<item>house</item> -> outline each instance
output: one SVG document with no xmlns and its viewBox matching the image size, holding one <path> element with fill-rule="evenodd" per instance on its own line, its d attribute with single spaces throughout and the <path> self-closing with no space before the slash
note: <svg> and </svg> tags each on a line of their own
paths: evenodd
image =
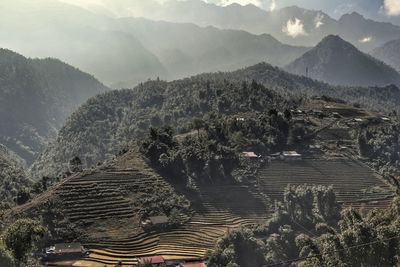
<svg viewBox="0 0 400 267">
<path fill-rule="evenodd" d="M 138 259 L 139 265 L 140 266 L 142 266 L 146 264 L 151 263 L 153 267 L 154 266 L 158 266 L 162 267 L 166 266 L 166 264 L 164 258 L 161 256 L 153 256 L 149 257 L 143 257 Z"/>
<path fill-rule="evenodd" d="M 187 263 L 182 263 L 178 266 L 181 267 L 207 267 L 207 265 L 203 262 L 189 262 Z"/>
<path fill-rule="evenodd" d="M 47 260 L 51 260 L 58 259 L 56 260 L 65 259 L 78 259 L 88 255 L 88 253 L 80 243 L 59 243 L 46 249 L 45 258 Z"/>
<path fill-rule="evenodd" d="M 242 156 L 245 158 L 253 159 L 257 159 L 261 156 L 259 156 L 253 152 L 242 152 Z"/>
<path fill-rule="evenodd" d="M 146 220 L 142 222 L 142 226 L 145 228 L 163 228 L 167 226 L 169 222 L 169 221 L 168 217 L 164 215 L 159 215 L 161 216 L 152 216 L 150 217 Z"/>
<path fill-rule="evenodd" d="M 302 160 L 302 155 L 298 153 L 295 151 L 284 151 L 282 154 L 284 160 L 290 161 L 301 160 Z"/>
</svg>

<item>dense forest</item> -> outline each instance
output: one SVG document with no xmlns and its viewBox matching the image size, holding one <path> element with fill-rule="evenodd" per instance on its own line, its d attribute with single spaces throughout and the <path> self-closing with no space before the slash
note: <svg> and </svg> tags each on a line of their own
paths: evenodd
<svg viewBox="0 0 400 267">
<path fill-rule="evenodd" d="M 32 170 L 35 176 L 51 174 L 56 170 L 59 174 L 66 159 L 70 159 L 76 156 L 81 158 L 85 166 L 91 166 L 98 161 L 102 161 L 109 155 L 113 155 L 128 145 L 134 143 L 137 138 L 145 136 L 150 126 L 157 127 L 165 125 L 179 125 L 177 132 L 185 131 L 193 118 L 202 118 L 206 113 L 217 112 L 224 114 L 235 114 L 239 112 L 257 111 L 266 113 L 273 108 L 296 105 L 298 99 L 286 100 L 277 93 L 255 82 L 249 82 L 230 81 L 222 75 L 212 75 L 198 76 L 168 83 L 163 81 L 150 81 L 140 85 L 132 90 L 125 90 L 106 93 L 90 100 L 71 116 L 66 125 L 60 132 L 58 139 L 43 153 L 38 161 L 33 165 Z"/>
<path fill-rule="evenodd" d="M 115 154 L 122 149 L 147 133 L 149 127 L 159 127 L 165 125 L 179 126 L 176 133 L 185 130 L 192 119 L 199 118 L 210 112 L 218 112 L 224 114 L 234 114 L 242 112 L 262 112 L 267 113 L 271 109 L 279 107 L 280 111 L 284 112 L 284 107 L 295 107 L 311 96 L 324 95 L 344 99 L 358 105 L 361 103 L 367 107 L 388 112 L 398 109 L 398 104 L 400 100 L 400 90 L 395 86 L 390 86 L 383 88 L 372 88 L 335 87 L 306 78 L 286 73 L 265 63 L 230 73 L 203 74 L 180 80 L 169 82 L 158 80 L 145 82 L 131 90 L 114 91 L 92 98 L 72 115 L 60 132 L 57 140 L 46 149 L 32 167 L 32 173 L 36 177 L 58 174 L 68 169 L 67 162 L 75 156 L 81 158 L 85 166 L 91 166 Z"/>
<path fill-rule="evenodd" d="M 276 210 L 271 219 L 261 226 L 252 229 L 245 228 L 230 232 L 218 242 L 216 251 L 210 255 L 210 266 L 214 267 L 231 266 L 278 266 L 296 264 L 306 267 L 329 266 L 395 266 L 399 258 L 398 230 L 400 226 L 398 214 L 399 210 L 399 197 L 395 198 L 391 206 L 384 212 L 373 211 L 366 213 L 350 208 L 342 210 L 336 200 L 335 194 L 331 188 L 307 186 L 288 186 L 285 191 L 283 203 L 275 203 Z"/>
<path fill-rule="evenodd" d="M 23 160 L 0 144 L 0 209 L 0 213 L 4 210 L 13 206 L 17 204 L 21 204 L 27 201 L 30 197 L 30 192 L 33 182 L 27 178 L 27 174 L 25 173 Z"/>
</svg>

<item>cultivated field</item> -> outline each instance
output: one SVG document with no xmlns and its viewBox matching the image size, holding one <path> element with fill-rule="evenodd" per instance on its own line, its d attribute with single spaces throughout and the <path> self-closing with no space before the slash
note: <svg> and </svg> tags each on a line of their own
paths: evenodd
<svg viewBox="0 0 400 267">
<path fill-rule="evenodd" d="M 381 207 L 381 200 L 387 199 L 391 197 L 392 193 L 389 186 L 381 180 L 381 178 L 370 169 L 359 162 L 348 158 L 314 159 L 309 158 L 298 161 L 281 161 L 279 160 L 273 161 L 267 166 L 260 170 L 258 180 L 261 190 L 267 195 L 273 199 L 282 199 L 283 195 L 284 189 L 288 184 L 297 185 L 305 184 L 312 185 L 323 185 L 328 186 L 332 185 L 337 195 L 338 200 L 346 205 L 353 205 L 361 208 L 361 203 L 367 203 L 370 208 L 375 202 L 377 207 Z"/>
<path fill-rule="evenodd" d="M 155 194 L 157 188 L 168 188 L 174 192 L 174 187 L 152 171 L 138 154 L 124 156 L 108 167 L 94 172 L 69 178 L 53 190 L 52 197 L 56 196 L 63 204 L 63 212 L 70 221 L 84 226 L 89 241 L 83 244 L 91 250 L 90 257 L 76 263 L 85 266 L 96 264 L 113 266 L 119 261 L 129 266 L 137 263 L 139 257 L 143 256 L 162 255 L 167 259 L 176 260 L 187 260 L 203 258 L 209 250 L 213 249 L 218 239 L 228 231 L 241 226 L 255 224 L 265 221 L 268 216 L 268 203 L 256 188 L 240 185 L 225 185 L 199 186 L 199 193 L 185 193 L 186 197 L 191 200 L 194 216 L 186 223 L 176 228 L 160 232 L 142 230 L 139 215 L 141 207 L 134 201 Z"/>
</svg>

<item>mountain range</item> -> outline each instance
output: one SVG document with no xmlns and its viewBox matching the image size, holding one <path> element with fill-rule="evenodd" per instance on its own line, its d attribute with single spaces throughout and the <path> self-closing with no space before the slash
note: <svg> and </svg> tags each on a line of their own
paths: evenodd
<svg viewBox="0 0 400 267">
<path fill-rule="evenodd" d="M 92 76 L 85 73 L 56 59 L 30 59 L 9 50 L 0 49 L 0 143 L 6 146 L 30 164 L 42 150 L 50 139 L 55 137 L 69 115 L 81 104 L 85 102 L 88 98 L 109 89 Z"/>
<path fill-rule="evenodd" d="M 269 12 L 252 5 L 243 6 L 236 4 L 223 7 L 205 3 L 199 0 L 183 1 L 168 1 L 160 8 L 154 1 L 144 5 L 140 4 L 142 10 L 135 15 L 142 15 L 148 18 L 114 18 L 107 12 L 91 10 L 57 1 L 43 0 L 34 1 L 20 0 L 0 3 L 0 46 L 9 48 L 31 57 L 55 57 L 94 75 L 108 86 L 115 88 L 130 88 L 145 80 L 158 78 L 171 80 L 210 71 L 229 71 L 248 66 L 264 61 L 276 66 L 283 67 L 299 57 L 326 36 L 332 34 L 339 35 L 362 51 L 369 52 L 391 40 L 400 38 L 400 26 L 369 20 L 357 13 L 345 14 L 337 21 L 321 11 L 308 10 L 293 6 Z M 120 9 L 135 13 L 135 1 L 117 2 Z M 24 23 L 20 22 L 19 17 L 24 17 Z"/>
<path fill-rule="evenodd" d="M 199 0 L 189 0 L 185 1 L 171 0 L 161 3 L 157 1 L 146 1 L 146 6 L 140 1 L 115 0 L 117 1 L 102 1 L 108 3 L 101 9 L 89 6 L 90 10 L 111 16 L 138 16 L 156 20 L 162 20 L 183 23 L 192 23 L 202 26 L 213 26 L 224 29 L 241 29 L 256 34 L 269 33 L 280 41 L 287 44 L 305 46 L 314 46 L 324 37 L 331 34 L 340 36 L 354 44 L 363 51 L 367 52 L 391 40 L 400 38 L 400 27 L 386 22 L 380 22 L 368 19 L 356 12 L 345 14 L 338 19 L 334 19 L 322 11 L 305 9 L 295 6 L 291 6 L 267 11 L 251 4 L 241 5 L 235 3 L 225 6 L 220 6 Z"/>
<path fill-rule="evenodd" d="M 369 55 L 363 53 L 354 46 L 337 36 L 331 35 L 326 37 L 315 47 L 284 68 L 290 72 L 299 75 L 305 75 L 311 78 L 327 82 L 331 84 L 353 86 L 385 86 L 391 84 L 400 85 L 400 74 L 394 69 L 382 62 L 377 60 Z"/>
<path fill-rule="evenodd" d="M 85 71 L 93 74 L 103 82 L 113 88 L 132 87 L 150 78 L 175 79 L 203 72 L 231 70 L 252 65 L 264 60 L 279 66 L 285 65 L 305 52 L 307 48 L 284 45 L 268 34 L 257 35 L 238 30 L 220 30 L 214 27 L 202 28 L 192 24 L 182 24 L 133 18 L 121 19 L 115 19 L 95 14 L 81 8 L 56 1 L 43 0 L 35 1 L 20 0 L 15 2 L 0 3 L 0 23 L 1 27 L 0 40 L 0 46 L 6 47 L 28 56 L 41 57 L 56 57 Z M 19 22 L 19 17 L 24 17 L 24 23 Z"/>
</svg>

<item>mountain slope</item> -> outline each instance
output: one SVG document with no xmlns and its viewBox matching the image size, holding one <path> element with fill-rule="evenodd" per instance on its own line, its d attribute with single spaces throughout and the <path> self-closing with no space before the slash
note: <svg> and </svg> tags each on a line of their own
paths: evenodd
<svg viewBox="0 0 400 267">
<path fill-rule="evenodd" d="M 394 40 L 388 42 L 382 46 L 375 49 L 371 52 L 371 55 L 380 60 L 391 66 L 397 70 L 400 71 L 400 39 L 396 40 Z"/>
<path fill-rule="evenodd" d="M 51 137 L 55 137 L 57 131 L 63 124 L 65 120 L 76 108 L 90 97 L 108 89 L 94 78 L 60 61 L 53 59 L 28 59 L 9 50 L 0 49 L 0 142 L 16 153 L 30 164 Z"/>
<path fill-rule="evenodd" d="M 13 206 L 16 200 L 17 194 L 22 191 L 29 188 L 33 183 L 28 179 L 24 170 L 23 161 L 5 147 L 0 144 L 0 210 L 8 206 Z"/>
<path fill-rule="evenodd" d="M 256 35 L 236 30 L 222 30 L 212 27 L 202 28 L 193 24 L 175 23 L 134 18 L 113 19 L 95 14 L 83 9 L 56 1 L 41 0 L 32 5 L 32 1 L 21 0 L 17 2 L 0 3 L 0 45 L 33 57 L 56 57 L 85 71 L 93 74 L 103 82 L 115 88 L 130 88 L 150 78 L 174 79 L 211 71 L 228 71 L 266 61 L 273 65 L 284 66 L 305 52 L 308 48 L 285 45 L 268 34 Z M 20 16 L 29 23 L 19 23 Z"/>
<path fill-rule="evenodd" d="M 57 1 L 49 0 L 39 0 L 34 2 L 25 0 L 18 1 L 8 1 L 0 3 L 0 22 L 1 26 L 0 37 L 0 45 L 19 52 L 31 57 L 54 57 L 78 67 L 84 71 L 93 74 L 103 82 L 113 86 L 134 86 L 140 81 L 159 76 L 163 78 L 168 78 L 168 74 L 164 67 L 153 54 L 144 47 L 138 39 L 131 35 L 115 31 L 111 25 L 112 19 L 97 15 L 83 9 Z M 24 17 L 24 24 L 19 20 Z"/>
<path fill-rule="evenodd" d="M 192 24 L 178 23 L 172 23 L 160 21 L 151 21 L 143 19 L 127 18 L 117 20 L 117 26 L 119 30 L 135 36 L 150 50 L 159 57 L 165 67 L 169 69 L 183 69 L 187 72 L 171 72 L 172 76 L 181 78 L 186 76 L 204 72 L 217 71 L 227 71 L 249 66 L 264 61 L 268 62 L 273 65 L 284 66 L 308 50 L 308 48 L 291 46 L 283 44 L 270 35 L 266 34 L 256 35 L 243 31 L 233 30 L 221 30 L 214 27 L 210 27 L 202 28 Z M 172 59 L 171 50 L 174 50 L 177 58 L 176 62 L 168 61 L 168 58 Z M 183 35 L 188 38 L 182 38 Z"/>
<path fill-rule="evenodd" d="M 302 97 L 306 96 L 323 95 L 340 98 L 376 109 L 384 108 L 388 111 L 398 110 L 400 99 L 400 90 L 395 86 L 383 88 L 341 87 L 336 87 L 303 77 L 290 74 L 264 63 L 233 72 L 223 73 L 204 74 L 172 82 L 156 81 L 150 81 L 140 85 L 132 90 L 113 91 L 103 94 L 91 99 L 86 103 L 69 118 L 66 124 L 60 131 L 57 140 L 50 145 L 32 166 L 31 171 L 36 178 L 46 175 L 59 174 L 66 170 L 67 162 L 77 155 L 85 166 L 92 166 L 97 162 L 111 157 L 127 146 L 133 144 L 148 132 L 149 126 L 158 127 L 164 125 L 172 125 L 184 130 L 193 119 L 201 117 L 208 113 L 213 112 L 228 114 L 242 112 L 267 112 L 272 108 L 283 107 L 282 103 L 296 103 L 297 96 Z M 253 80 L 266 86 L 266 88 L 252 82 Z"/>
<path fill-rule="evenodd" d="M 300 75 L 307 75 L 312 78 L 334 84 L 340 85 L 363 86 L 384 86 L 390 84 L 400 84 L 400 75 L 395 70 L 383 63 L 361 52 L 354 46 L 337 36 L 330 35 L 325 38 L 314 48 L 307 52 L 301 57 L 284 68 L 289 72 Z"/>
</svg>

